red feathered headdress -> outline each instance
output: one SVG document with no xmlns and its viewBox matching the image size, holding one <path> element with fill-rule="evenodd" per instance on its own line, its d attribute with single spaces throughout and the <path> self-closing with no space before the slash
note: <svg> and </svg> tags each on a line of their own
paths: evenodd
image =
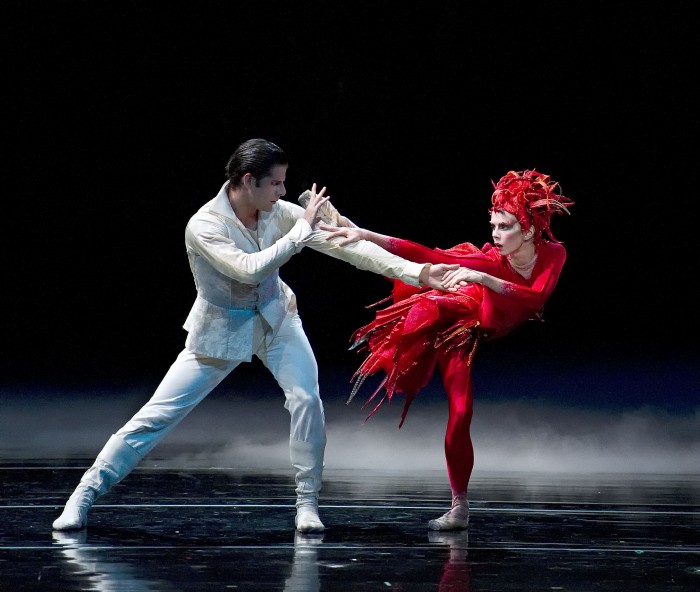
<svg viewBox="0 0 700 592">
<path fill-rule="evenodd" d="M 510 171 L 500 179 L 498 183 L 492 182 L 494 189 L 492 197 L 492 207 L 489 212 L 501 210 L 511 213 L 516 217 L 524 232 L 528 231 L 532 225 L 535 229 L 534 238 L 535 243 L 539 243 L 543 238 L 543 231 L 553 242 L 559 242 L 554 237 L 550 228 L 551 218 L 554 213 L 560 214 L 564 212 L 569 213 L 568 208 L 575 203 L 561 194 L 559 184 L 550 180 L 550 176 L 532 170 L 518 171 Z"/>
</svg>

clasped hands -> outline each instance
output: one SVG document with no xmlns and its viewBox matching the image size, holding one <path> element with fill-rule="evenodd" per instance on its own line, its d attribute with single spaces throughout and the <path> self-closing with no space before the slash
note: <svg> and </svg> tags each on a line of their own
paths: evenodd
<svg viewBox="0 0 700 592">
<path fill-rule="evenodd" d="M 421 272 L 420 281 L 431 288 L 444 291 L 457 291 L 460 287 L 472 282 L 478 281 L 482 278 L 480 273 L 457 264 L 432 264 Z M 344 246 L 360 240 L 366 240 L 367 233 L 364 229 L 355 227 L 336 227 L 320 222 L 318 228 L 329 233 L 327 240 L 338 239 L 339 246 Z"/>
</svg>

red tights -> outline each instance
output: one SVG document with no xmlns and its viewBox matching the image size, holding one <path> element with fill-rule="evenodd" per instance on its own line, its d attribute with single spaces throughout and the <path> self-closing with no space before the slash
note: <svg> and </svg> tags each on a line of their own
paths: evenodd
<svg viewBox="0 0 700 592">
<path fill-rule="evenodd" d="M 470 434 L 470 426 L 473 413 L 473 406 L 471 372 L 471 366 L 467 364 L 467 359 L 454 350 L 439 357 L 439 365 L 448 401 L 449 413 L 445 439 L 445 455 L 449 479 L 453 495 L 466 495 L 468 486 L 474 463 L 474 452 Z"/>
</svg>

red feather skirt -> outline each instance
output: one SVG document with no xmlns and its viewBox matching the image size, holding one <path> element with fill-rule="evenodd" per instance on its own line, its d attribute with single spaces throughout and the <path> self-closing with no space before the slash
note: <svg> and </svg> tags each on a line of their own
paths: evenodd
<svg viewBox="0 0 700 592">
<path fill-rule="evenodd" d="M 447 292 L 432 290 L 418 292 L 397 282 L 394 297 L 401 297 L 401 291 L 407 293 L 407 289 L 415 293 L 377 312 L 374 320 L 353 333 L 351 349 L 367 350 L 366 358 L 350 380 L 354 383 L 348 402 L 353 398 L 367 377 L 381 371 L 385 376 L 380 385 L 368 399 L 365 406 L 375 399 L 383 389 L 384 393 L 367 418 L 375 412 L 388 396 L 390 400 L 396 392 L 405 394 L 406 398 L 399 427 L 403 424 L 409 408 L 418 393 L 431 379 L 440 353 L 455 350 L 461 352 L 466 364 L 470 365 L 479 340 L 479 308 L 483 295 L 483 287 L 478 284 L 470 284 L 456 292 Z"/>
</svg>

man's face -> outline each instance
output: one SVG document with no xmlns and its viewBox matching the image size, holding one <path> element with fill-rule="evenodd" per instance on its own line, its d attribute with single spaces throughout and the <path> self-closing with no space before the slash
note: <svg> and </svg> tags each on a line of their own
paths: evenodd
<svg viewBox="0 0 700 592">
<path fill-rule="evenodd" d="M 523 244 L 526 238 L 519 223 L 514 215 L 504 211 L 494 211 L 491 215 L 490 223 L 492 231 L 492 236 L 494 244 L 502 256 L 506 256 L 518 250 Z"/>
<path fill-rule="evenodd" d="M 276 202 L 287 193 L 284 183 L 286 178 L 287 165 L 275 165 L 271 170 L 270 175 L 261 179 L 257 179 L 250 184 L 251 196 L 251 203 L 257 210 L 269 212 Z"/>
</svg>

